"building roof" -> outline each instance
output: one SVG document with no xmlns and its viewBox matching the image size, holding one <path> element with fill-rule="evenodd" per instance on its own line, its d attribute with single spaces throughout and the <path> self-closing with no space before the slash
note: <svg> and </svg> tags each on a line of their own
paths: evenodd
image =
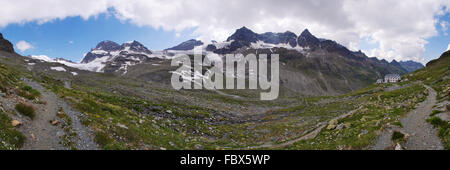
<svg viewBox="0 0 450 170">
<path fill-rule="evenodd" d="M 400 78 L 400 75 L 396 74 L 389 74 L 385 75 L 385 78 Z"/>
</svg>

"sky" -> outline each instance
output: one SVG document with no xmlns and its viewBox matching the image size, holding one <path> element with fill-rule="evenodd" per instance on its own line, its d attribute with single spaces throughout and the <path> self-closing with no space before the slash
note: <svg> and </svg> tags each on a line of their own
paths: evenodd
<svg viewBox="0 0 450 170">
<path fill-rule="evenodd" d="M 99 42 L 105 40 L 115 41 L 120 44 L 132 40 L 137 40 L 152 50 L 160 50 L 171 47 L 190 39 L 198 39 L 208 43 L 210 40 L 223 41 L 237 29 L 244 26 L 258 33 L 292 31 L 298 35 L 306 28 L 317 37 L 335 40 L 352 50 L 361 50 L 371 57 L 376 57 L 390 61 L 394 59 L 401 61 L 412 60 L 424 63 L 436 58 L 450 47 L 450 0 L 342 0 L 338 1 L 320 0 L 261 0 L 257 1 L 251 0 L 97 0 L 0 0 L 2 7 L 0 11 L 0 31 L 4 37 L 12 42 L 17 52 L 23 55 L 46 55 L 52 58 L 64 58 L 77 62 L 81 60 L 85 54 Z"/>
</svg>

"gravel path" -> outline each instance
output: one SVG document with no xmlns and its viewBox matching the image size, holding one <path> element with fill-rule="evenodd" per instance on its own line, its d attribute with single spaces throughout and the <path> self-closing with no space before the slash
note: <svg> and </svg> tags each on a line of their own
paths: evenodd
<svg viewBox="0 0 450 170">
<path fill-rule="evenodd" d="M 52 92 L 46 89 L 34 81 L 26 80 L 24 82 L 35 89 L 41 92 L 41 100 L 45 101 L 46 105 L 41 105 L 36 108 L 36 114 L 35 119 L 31 121 L 28 125 L 22 127 L 27 139 L 22 149 L 27 150 L 58 150 L 71 149 L 64 147 L 61 143 L 61 136 L 65 134 L 65 131 L 59 126 L 55 126 L 50 123 L 51 120 L 55 120 L 59 109 L 62 108 L 67 115 L 71 118 L 72 129 L 77 135 L 72 140 L 72 141 L 77 149 L 88 150 L 92 150 L 99 149 L 93 139 L 93 134 L 91 129 L 82 125 L 80 119 L 83 115 L 79 112 L 75 110 L 63 100 L 58 97 Z"/>
<path fill-rule="evenodd" d="M 408 135 L 407 141 L 402 144 L 408 150 L 442 150 L 443 148 L 441 141 L 437 135 L 437 131 L 433 127 L 433 126 L 426 121 L 432 111 L 433 107 L 436 103 L 436 91 L 428 86 L 424 86 L 428 89 L 429 93 L 427 98 L 424 102 L 420 103 L 418 107 L 414 110 L 410 111 L 405 117 L 400 120 L 403 126 L 402 128 L 395 128 L 386 130 L 378 137 L 377 142 L 372 149 L 377 150 L 383 150 L 391 147 L 395 144 L 391 141 L 391 137 L 394 130 L 399 131 L 403 133 Z"/>
<path fill-rule="evenodd" d="M 60 150 L 65 149 L 63 145 L 60 144 L 60 138 L 65 132 L 60 128 L 51 124 L 50 121 L 54 119 L 56 115 L 58 108 L 56 103 L 57 97 L 52 93 L 47 92 L 42 86 L 34 82 L 24 82 L 27 84 L 40 92 L 41 92 L 41 100 L 46 101 L 47 104 L 35 107 L 36 111 L 34 120 L 23 126 L 25 132 L 29 132 L 24 134 L 27 138 L 22 149 L 27 150 Z"/>
</svg>

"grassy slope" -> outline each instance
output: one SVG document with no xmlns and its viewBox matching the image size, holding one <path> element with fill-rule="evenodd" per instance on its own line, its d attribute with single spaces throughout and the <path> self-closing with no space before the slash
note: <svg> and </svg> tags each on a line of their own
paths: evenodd
<svg viewBox="0 0 450 170">
<path fill-rule="evenodd" d="M 11 122 L 12 121 L 7 114 L 3 112 L 3 108 L 1 111 L 0 109 L 0 150 L 5 149 L 18 149 L 23 145 L 25 138 L 23 135 L 12 127 Z M 16 73 L 12 72 L 10 68 L 9 68 L 4 65 L 0 64 L 0 91 L 6 95 L 7 94 L 12 93 L 12 89 L 18 84 L 18 77 Z"/>
<path fill-rule="evenodd" d="M 437 98 L 438 102 L 449 101 L 450 97 L 450 51 L 447 51 L 440 56 L 440 58 L 429 62 L 425 68 L 421 70 L 415 72 L 409 76 L 410 79 L 415 80 L 422 81 L 436 90 L 438 94 Z M 428 121 L 434 125 L 435 127 L 439 129 L 439 136 L 442 140 L 446 149 L 450 151 L 450 122 L 441 120 L 437 116 L 432 116 Z"/>
</svg>

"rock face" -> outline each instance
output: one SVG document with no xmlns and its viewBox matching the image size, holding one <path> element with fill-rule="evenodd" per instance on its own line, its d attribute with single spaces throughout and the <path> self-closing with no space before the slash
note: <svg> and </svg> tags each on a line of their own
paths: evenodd
<svg viewBox="0 0 450 170">
<path fill-rule="evenodd" d="M 249 29 L 245 27 L 236 30 L 234 34 L 227 38 L 227 42 L 231 42 L 230 45 L 225 48 L 215 50 L 214 52 L 221 54 L 231 53 L 243 47 L 247 47 L 251 46 L 252 43 L 256 43 L 259 41 L 270 44 L 288 44 L 292 47 L 296 47 L 297 45 L 297 36 L 294 32 L 287 31 L 283 33 L 279 33 L 267 32 L 262 34 L 258 34 Z"/>
<path fill-rule="evenodd" d="M 171 48 L 165 49 L 166 51 L 169 50 L 191 50 L 195 48 L 196 46 L 200 46 L 203 45 L 203 42 L 193 39 L 186 41 L 176 46 Z"/>
<path fill-rule="evenodd" d="M 298 45 L 302 47 L 308 47 L 313 49 L 319 46 L 320 40 L 310 33 L 308 29 L 305 29 L 300 35 L 298 38 Z"/>
<path fill-rule="evenodd" d="M 5 51 L 10 53 L 14 53 L 14 49 L 12 43 L 9 41 L 3 38 L 3 36 L 0 32 L 0 51 Z"/>
<path fill-rule="evenodd" d="M 275 44 L 288 44 L 292 47 L 296 47 L 297 45 L 297 36 L 296 34 L 289 31 L 287 31 L 283 33 L 275 33 L 269 32 L 262 34 L 261 33 L 258 37 L 258 39 L 266 43 Z"/>
</svg>

